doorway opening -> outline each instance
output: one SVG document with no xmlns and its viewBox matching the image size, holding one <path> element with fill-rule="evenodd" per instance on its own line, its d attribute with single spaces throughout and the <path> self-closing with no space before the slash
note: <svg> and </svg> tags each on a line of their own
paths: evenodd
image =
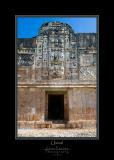
<svg viewBox="0 0 114 160">
<path fill-rule="evenodd" d="M 64 95 L 60 95 L 48 94 L 48 120 L 64 120 Z"/>
</svg>

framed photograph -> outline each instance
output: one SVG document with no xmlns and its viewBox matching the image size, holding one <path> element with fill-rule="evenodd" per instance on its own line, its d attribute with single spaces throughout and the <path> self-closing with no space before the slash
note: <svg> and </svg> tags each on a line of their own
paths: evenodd
<svg viewBox="0 0 114 160">
<path fill-rule="evenodd" d="M 50 143 L 63 143 L 63 140 L 99 140 L 99 68 L 99 15 L 75 15 L 69 16 L 63 15 L 59 16 L 55 15 L 44 16 L 34 15 L 16 15 L 15 18 L 16 31 L 15 44 L 16 78 L 16 104 L 15 109 L 16 113 L 15 124 L 16 128 L 15 137 L 17 139 L 49 140 L 50 139 L 59 140 Z"/>
</svg>

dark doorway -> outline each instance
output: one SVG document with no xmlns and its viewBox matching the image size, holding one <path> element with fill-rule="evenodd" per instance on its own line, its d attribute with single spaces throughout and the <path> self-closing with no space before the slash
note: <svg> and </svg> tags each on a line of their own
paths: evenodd
<svg viewBox="0 0 114 160">
<path fill-rule="evenodd" d="M 64 95 L 48 95 L 48 119 L 51 120 L 64 120 Z"/>
</svg>

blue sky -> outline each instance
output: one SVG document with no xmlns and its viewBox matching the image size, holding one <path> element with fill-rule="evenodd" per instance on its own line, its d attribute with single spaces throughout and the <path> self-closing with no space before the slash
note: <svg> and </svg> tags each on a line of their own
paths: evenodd
<svg viewBox="0 0 114 160">
<path fill-rule="evenodd" d="M 39 30 L 39 29 L 43 23 L 48 22 L 57 21 L 69 24 L 73 29 L 75 32 L 80 33 L 96 33 L 97 18 L 95 17 L 33 17 L 31 16 L 27 17 L 23 16 L 22 18 L 22 16 L 18 16 L 16 19 L 16 37 L 19 38 L 31 38 L 37 35 Z"/>
</svg>

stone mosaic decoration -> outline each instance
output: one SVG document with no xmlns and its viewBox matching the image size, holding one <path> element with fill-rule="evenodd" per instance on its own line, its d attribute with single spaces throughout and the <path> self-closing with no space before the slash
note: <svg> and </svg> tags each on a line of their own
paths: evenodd
<svg viewBox="0 0 114 160">
<path fill-rule="evenodd" d="M 97 37 L 95 33 L 74 33 L 73 29 L 68 24 L 57 22 L 48 22 L 50 23 L 45 23 L 42 25 L 38 34 L 34 39 L 30 39 L 30 41 L 25 39 L 19 43 L 19 39 L 18 38 L 17 55 L 17 62 L 18 66 L 28 66 L 35 70 L 36 74 L 35 78 L 36 81 L 40 79 L 41 80 L 45 79 L 50 80 L 60 80 L 58 79 L 65 80 L 96 80 L 96 57 L 97 51 L 96 47 L 97 41 Z"/>
<path fill-rule="evenodd" d="M 80 80 L 96 80 L 96 67 L 81 67 L 80 70 Z"/>
</svg>

